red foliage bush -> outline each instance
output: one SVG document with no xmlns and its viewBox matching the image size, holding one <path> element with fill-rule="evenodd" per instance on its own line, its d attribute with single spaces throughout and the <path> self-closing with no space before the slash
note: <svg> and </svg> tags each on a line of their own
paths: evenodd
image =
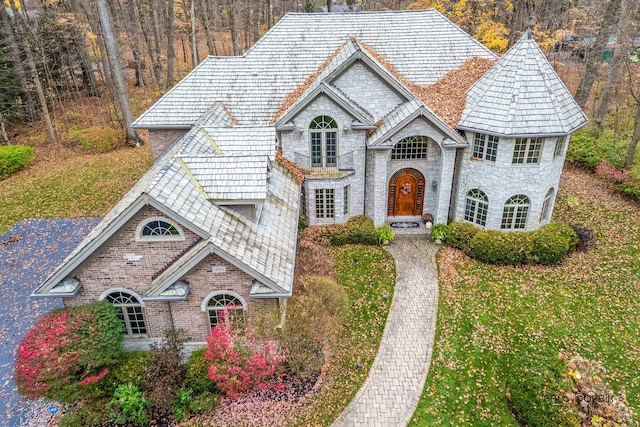
<svg viewBox="0 0 640 427">
<path fill-rule="evenodd" d="M 207 349 L 204 357 L 209 363 L 208 378 L 212 380 L 223 393 L 229 397 L 234 398 L 256 388 L 266 389 L 268 380 L 274 377 L 277 368 L 284 360 L 276 345 L 270 342 L 263 342 L 254 338 L 250 329 L 243 332 L 234 329 L 230 322 L 222 322 L 213 328 L 207 340 Z M 281 388 L 282 384 L 275 387 Z"/>
<path fill-rule="evenodd" d="M 122 346 L 123 333 L 121 324 L 112 306 L 105 302 L 65 310 L 55 310 L 39 319 L 22 340 L 16 352 L 15 371 L 14 378 L 20 393 L 32 399 L 43 397 L 67 402 L 75 400 L 79 395 L 88 392 L 88 387 L 99 382 L 109 373 L 109 367 L 116 363 L 123 351 Z"/>
</svg>

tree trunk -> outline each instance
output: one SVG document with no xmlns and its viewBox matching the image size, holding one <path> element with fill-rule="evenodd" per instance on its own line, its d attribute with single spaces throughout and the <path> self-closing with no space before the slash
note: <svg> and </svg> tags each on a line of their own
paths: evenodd
<svg viewBox="0 0 640 427">
<path fill-rule="evenodd" d="M 622 65 L 623 59 L 627 53 L 619 49 L 615 49 L 609 65 L 608 76 L 607 81 L 603 89 L 603 90 L 598 107 L 594 115 L 595 121 L 598 127 L 601 127 L 605 119 L 608 112 L 608 108 L 611 102 L 612 94 L 616 90 L 620 72 L 620 66 Z"/>
<path fill-rule="evenodd" d="M 140 146 L 141 140 L 131 125 L 133 121 L 133 116 L 130 103 L 128 90 L 120 61 L 118 48 L 112 27 L 106 0 L 98 0 L 97 2 L 101 25 L 112 77 L 116 88 L 117 95 L 123 114 L 127 135 L 127 144 L 133 146 Z"/>
<path fill-rule="evenodd" d="M 167 18 L 166 22 L 167 42 L 167 71 L 166 88 L 168 89 L 173 86 L 174 70 L 174 60 L 175 56 L 174 47 L 174 21 L 175 15 L 174 4 L 174 0 L 168 0 L 167 5 Z"/>
<path fill-rule="evenodd" d="M 140 43 L 140 38 L 138 28 L 139 19 L 137 19 L 135 7 L 133 0 L 126 0 L 126 15 L 125 20 L 127 24 L 127 31 L 129 34 L 129 38 L 131 41 L 131 50 L 134 62 L 136 82 L 135 85 L 138 87 L 145 87 L 144 79 Z"/>
<path fill-rule="evenodd" d="M 159 88 L 161 85 L 161 79 L 159 71 L 159 64 L 157 63 L 153 44 L 150 36 L 151 32 L 149 28 L 148 23 L 139 8 L 137 10 L 137 14 L 142 32 L 150 62 L 151 62 L 151 70 L 152 76 L 156 83 Z"/>
<path fill-rule="evenodd" d="M 9 141 L 8 135 L 7 135 L 5 127 L 5 119 L 1 112 L 0 113 L 0 136 L 5 143 L 8 143 Z"/>
<path fill-rule="evenodd" d="M 240 47 L 237 30 L 236 23 L 236 18 L 235 1 L 231 0 L 227 0 L 226 5 L 229 27 L 233 49 L 233 55 L 240 55 L 241 52 Z"/>
<path fill-rule="evenodd" d="M 635 118 L 634 129 L 630 145 L 628 149 L 627 154 L 625 158 L 624 168 L 629 169 L 632 167 L 634 160 L 637 147 L 640 140 L 640 100 L 636 100 L 636 111 Z"/>
<path fill-rule="evenodd" d="M 594 83 L 597 77 L 601 64 L 603 54 L 610 36 L 614 31 L 614 26 L 619 20 L 619 15 L 621 0 L 609 0 L 606 6 L 606 10 L 599 31 L 596 36 L 596 40 L 591 47 L 585 58 L 586 64 L 586 68 L 575 95 L 575 99 L 579 106 L 584 109 Z"/>
<path fill-rule="evenodd" d="M 193 69 L 198 65 L 199 61 L 197 43 L 196 27 L 195 8 L 195 0 L 190 0 L 190 13 L 191 35 L 191 47 L 192 53 Z"/>
<path fill-rule="evenodd" d="M 327 12 L 330 13 L 331 13 L 332 9 L 332 4 L 333 0 L 327 0 L 326 4 L 327 6 Z"/>
<path fill-rule="evenodd" d="M 207 5 L 207 0 L 201 0 L 201 10 L 203 26 L 205 31 L 205 35 L 207 44 L 208 52 L 209 55 L 217 55 L 217 50 L 215 45 L 214 30 L 211 23 L 211 19 Z"/>
</svg>

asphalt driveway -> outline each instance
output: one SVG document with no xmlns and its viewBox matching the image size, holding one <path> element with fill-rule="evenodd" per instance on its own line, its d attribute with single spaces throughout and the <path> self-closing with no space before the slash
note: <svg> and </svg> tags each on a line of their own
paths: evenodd
<svg viewBox="0 0 640 427">
<path fill-rule="evenodd" d="M 28 329 L 35 323 L 36 319 L 53 308 L 62 306 L 60 299 L 33 299 L 28 296 L 46 277 L 75 247 L 100 220 L 95 218 L 84 218 L 80 219 L 48 219 L 24 220 L 0 237 L 0 426 L 18 426 L 33 425 L 34 407 L 39 413 L 35 417 L 45 422 L 50 417 L 45 404 L 35 405 L 19 396 L 12 379 L 15 349 Z"/>
</svg>

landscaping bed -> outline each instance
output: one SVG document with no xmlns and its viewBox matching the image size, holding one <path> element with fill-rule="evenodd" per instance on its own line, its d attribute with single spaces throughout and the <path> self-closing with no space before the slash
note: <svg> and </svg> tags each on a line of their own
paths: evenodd
<svg viewBox="0 0 640 427">
<path fill-rule="evenodd" d="M 585 171 L 572 168 L 564 171 L 553 220 L 590 229 L 595 239 L 588 250 L 574 252 L 556 266 L 535 266 L 513 267 L 489 265 L 469 258 L 460 251 L 444 247 L 439 255 L 440 293 L 434 356 L 424 391 L 412 421 L 413 425 L 458 425 L 463 426 L 518 425 L 507 403 L 506 388 L 514 389 L 519 381 L 527 388 L 558 392 L 568 385 L 569 373 L 566 360 L 575 354 L 600 363 L 606 370 L 602 377 L 618 394 L 624 386 L 629 404 L 636 412 L 640 407 L 640 353 L 640 314 L 637 309 L 640 304 L 640 205 L 613 193 L 610 184 Z M 535 396 L 521 393 L 532 414 L 560 414 L 566 407 L 560 394 L 543 409 Z M 571 425 L 570 418 L 559 417 L 551 425 Z"/>
</svg>

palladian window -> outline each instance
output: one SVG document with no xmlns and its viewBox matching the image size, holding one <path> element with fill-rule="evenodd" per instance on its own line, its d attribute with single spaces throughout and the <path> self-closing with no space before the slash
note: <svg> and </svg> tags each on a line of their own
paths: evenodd
<svg viewBox="0 0 640 427">
<path fill-rule="evenodd" d="M 465 220 L 483 227 L 486 225 L 487 214 L 488 210 L 488 198 L 485 193 L 477 189 L 468 191 L 466 199 L 464 217 Z"/>
<path fill-rule="evenodd" d="M 530 199 L 524 195 L 516 195 L 507 200 L 504 207 L 501 225 L 501 229 L 525 229 L 530 205 Z"/>
<path fill-rule="evenodd" d="M 244 321 L 244 309 L 242 301 L 238 298 L 230 294 L 222 293 L 210 298 L 207 304 L 207 309 L 210 327 L 212 328 L 221 323 L 226 315 L 228 320 L 235 325 L 242 325 Z"/>
<path fill-rule="evenodd" d="M 126 336 L 143 336 L 147 334 L 147 330 L 140 301 L 133 295 L 127 292 L 121 291 L 116 291 L 108 294 L 105 298 L 105 300 L 113 305 L 117 311 L 117 315 L 124 327 Z"/>
<path fill-rule="evenodd" d="M 337 167 L 337 124 L 334 119 L 328 116 L 323 115 L 315 118 L 310 124 L 311 164 L 312 167 Z"/>
</svg>

